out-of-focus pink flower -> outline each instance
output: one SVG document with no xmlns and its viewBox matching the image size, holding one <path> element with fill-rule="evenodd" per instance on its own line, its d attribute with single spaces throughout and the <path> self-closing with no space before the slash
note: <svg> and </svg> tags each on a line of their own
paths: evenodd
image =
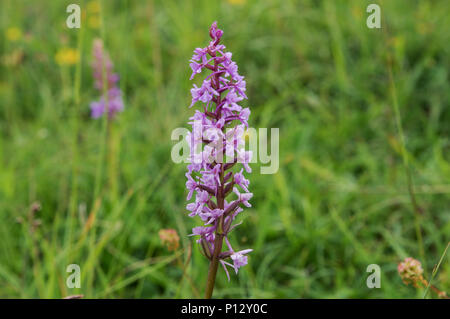
<svg viewBox="0 0 450 319">
<path fill-rule="evenodd" d="M 107 113 L 109 118 L 113 118 L 116 113 L 123 111 L 124 107 L 120 88 L 118 87 L 119 75 L 113 72 L 113 64 L 109 57 L 108 53 L 104 49 L 102 40 L 98 39 L 95 39 L 93 45 L 93 61 L 92 65 L 93 73 L 93 77 L 95 81 L 94 86 L 101 94 L 100 100 L 91 102 L 90 106 L 91 110 L 91 118 L 100 118 L 105 113 Z"/>
</svg>

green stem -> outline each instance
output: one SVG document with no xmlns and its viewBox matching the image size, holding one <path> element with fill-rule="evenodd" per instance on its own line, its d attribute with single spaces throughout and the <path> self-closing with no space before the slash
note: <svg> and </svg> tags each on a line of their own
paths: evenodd
<svg viewBox="0 0 450 319">
<path fill-rule="evenodd" d="M 426 287 L 423 297 L 425 299 L 428 292 L 431 287 L 434 291 L 436 291 L 436 288 L 432 288 L 435 287 L 431 284 L 437 273 L 443 260 L 447 253 L 447 251 L 450 246 L 450 242 L 448 242 L 446 247 L 438 263 L 434 268 L 430 279 Z M 440 290 L 439 292 L 441 293 Z M 444 294 L 445 296 L 445 293 Z"/>
<path fill-rule="evenodd" d="M 97 160 L 94 193 L 94 203 L 100 198 L 103 182 L 103 171 L 105 154 L 109 135 L 109 128 L 110 122 L 108 108 L 106 108 L 106 111 L 102 118 L 102 130 L 100 140 L 100 149 Z M 105 61 L 103 58 L 102 73 L 103 88 L 102 89 L 106 106 L 108 106 L 108 82 Z M 105 36 L 104 17 L 103 10 L 104 6 L 103 1 L 100 1 L 100 26 L 101 37 L 103 44 L 103 50 L 105 50 Z M 92 295 L 92 287 L 94 279 L 95 267 L 92 267 L 92 272 L 87 277 L 87 286 L 89 290 L 89 295 Z M 94 224 L 92 224 L 90 232 L 89 247 L 94 247 L 96 238 L 96 229 Z"/>
<path fill-rule="evenodd" d="M 400 149 L 407 180 L 407 187 L 412 206 L 413 206 L 414 220 L 416 236 L 418 244 L 419 253 L 423 262 L 424 268 L 426 268 L 426 262 L 425 253 L 422 234 L 422 230 L 420 224 L 420 216 L 422 211 L 418 204 L 416 199 L 412 175 L 411 169 L 407 152 L 405 139 L 401 119 L 400 109 L 398 103 L 397 93 L 392 69 L 393 59 L 389 46 L 386 48 L 387 54 L 387 64 L 390 88 L 395 117 L 396 125 L 400 142 Z M 387 23 L 383 29 L 384 41 L 386 44 L 390 38 L 388 25 Z"/>
<path fill-rule="evenodd" d="M 71 191 L 69 209 L 69 214 L 68 223 L 69 221 L 68 234 L 66 240 L 66 244 L 69 248 L 68 257 L 72 256 L 72 251 L 73 223 L 77 207 L 78 197 L 78 186 L 77 188 L 78 180 L 79 167 L 78 145 L 79 123 L 79 117 L 80 97 L 82 73 L 82 59 L 83 37 L 84 33 L 82 27 L 79 31 L 77 45 L 77 51 L 79 55 L 79 60 L 76 66 L 75 75 L 73 95 L 74 103 L 72 118 L 73 124 L 72 156 L 73 160 L 72 165 L 72 174 Z"/>
<path fill-rule="evenodd" d="M 421 210 L 418 204 L 415 195 L 414 186 L 412 178 L 411 169 L 409 163 L 404 134 L 401 121 L 401 117 L 398 102 L 395 84 L 394 82 L 391 61 L 392 60 L 388 61 L 388 66 L 389 80 L 390 84 L 397 129 L 400 141 L 400 145 L 402 158 L 407 180 L 407 187 L 414 213 L 414 219 L 416 235 L 419 247 L 419 251 L 422 261 L 425 262 L 425 255 L 421 228 L 420 223 L 420 218 Z"/>
</svg>

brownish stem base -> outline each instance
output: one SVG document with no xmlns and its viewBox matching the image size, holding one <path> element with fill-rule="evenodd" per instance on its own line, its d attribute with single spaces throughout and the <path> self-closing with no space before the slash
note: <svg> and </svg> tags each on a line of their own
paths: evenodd
<svg viewBox="0 0 450 319">
<path fill-rule="evenodd" d="M 205 295 L 206 300 L 207 299 L 211 299 L 213 291 L 215 283 L 216 276 L 219 263 L 219 255 L 222 249 L 223 239 L 223 235 L 219 234 L 216 234 L 215 242 L 214 245 L 215 247 L 214 251 L 209 268 L 206 288 Z"/>
</svg>

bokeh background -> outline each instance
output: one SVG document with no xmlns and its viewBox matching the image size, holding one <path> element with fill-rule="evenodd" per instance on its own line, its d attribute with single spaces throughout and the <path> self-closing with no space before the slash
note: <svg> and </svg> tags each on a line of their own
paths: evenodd
<svg viewBox="0 0 450 319">
<path fill-rule="evenodd" d="M 219 269 L 214 297 L 265 298 L 422 298 L 424 290 L 403 285 L 396 269 L 398 262 L 409 255 L 421 260 L 427 279 L 443 254 L 450 235 L 450 92 L 449 88 L 450 52 L 450 1 L 312 1 L 239 0 L 149 1 L 45 1 L 1 0 L 0 7 L 0 297 L 59 298 L 80 293 L 89 298 L 194 298 L 203 296 L 208 264 L 188 233 L 200 221 L 189 218 L 186 213 L 185 164 L 174 164 L 170 158 L 172 129 L 184 126 L 195 110 L 187 108 L 190 103 L 189 61 L 193 49 L 208 44 L 208 26 L 215 20 L 225 32 L 223 40 L 247 81 L 251 127 L 280 127 L 280 168 L 277 174 L 262 176 L 256 163 L 250 176 L 253 207 L 241 214 L 242 225 L 232 234 L 233 247 L 254 249 L 246 266 L 228 282 L 223 270 Z M 107 130 L 104 121 L 90 119 L 89 102 L 98 98 L 90 71 L 92 40 L 102 38 L 119 74 L 126 107 Z M 83 11 L 82 29 L 66 28 L 66 6 L 71 3 L 78 3 Z M 432 282 L 440 289 L 450 291 L 448 254 L 444 258 Z M 382 29 L 368 29 L 366 7 L 371 2 L 381 5 Z M 179 249 L 169 251 L 158 236 L 160 229 L 175 229 L 180 237 Z M 81 289 L 68 289 L 66 266 L 73 263 L 81 266 Z M 367 265 L 381 265 L 381 289 L 367 289 Z"/>
</svg>

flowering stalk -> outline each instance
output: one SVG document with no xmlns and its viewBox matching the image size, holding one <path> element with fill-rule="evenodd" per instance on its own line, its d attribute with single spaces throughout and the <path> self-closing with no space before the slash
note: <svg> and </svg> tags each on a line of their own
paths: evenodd
<svg viewBox="0 0 450 319">
<path fill-rule="evenodd" d="M 118 86 L 119 76 L 117 73 L 113 73 L 113 64 L 110 59 L 108 54 L 104 51 L 102 39 L 95 39 L 93 46 L 93 55 L 94 59 L 92 64 L 94 83 L 95 88 L 100 92 L 101 96 L 100 101 L 95 101 L 90 104 L 92 118 L 99 118 L 106 112 L 108 113 L 108 117 L 111 118 L 117 113 L 123 111 L 124 106 L 121 95 L 121 91 Z"/>
<path fill-rule="evenodd" d="M 203 112 L 197 110 L 191 119 L 192 130 L 187 137 L 190 148 L 190 163 L 188 167 L 186 186 L 189 192 L 186 200 L 190 200 L 195 192 L 195 202 L 187 204 L 187 208 L 190 212 L 189 217 L 199 216 L 204 223 L 204 226 L 194 227 L 192 235 L 201 236 L 196 242 L 200 244 L 203 254 L 210 260 L 205 297 L 211 298 L 219 263 L 223 266 L 229 281 L 230 279 L 227 267 L 232 267 L 237 274 L 239 268 L 247 264 L 248 260 L 246 254 L 253 250 L 234 251 L 227 235 L 238 225 L 233 223 L 237 215 L 244 210 L 240 206 L 251 207 L 249 201 L 253 195 L 248 189 L 249 181 L 243 176 L 243 169 L 250 174 L 251 170 L 248 164 L 251 159 L 252 153 L 244 149 L 245 141 L 243 136 L 248 123 L 250 112 L 249 108 L 243 108 L 237 103 L 248 97 L 245 95 L 246 83 L 243 76 L 239 75 L 236 63 L 231 60 L 232 54 L 224 51 L 225 46 L 219 43 L 224 32 L 216 27 L 218 23 L 214 22 L 209 29 L 211 40 L 207 47 L 195 49 L 190 65 L 193 72 L 191 78 L 207 69 L 210 73 L 202 83 L 201 87 L 194 86 L 191 90 L 192 98 L 191 108 L 198 101 L 203 102 Z M 238 163 L 242 163 L 244 168 L 237 172 L 230 171 Z M 231 201 L 226 200 L 231 194 L 235 194 L 235 199 Z M 225 239 L 227 250 L 221 251 Z"/>
<path fill-rule="evenodd" d="M 99 92 L 101 96 L 99 100 L 91 102 L 90 106 L 91 110 L 91 117 L 95 119 L 101 118 L 106 112 L 107 116 L 103 120 L 101 148 L 99 154 L 99 159 L 97 167 L 95 188 L 94 195 L 96 199 L 100 191 L 100 184 L 105 148 L 107 148 L 106 152 L 108 165 L 108 170 L 111 193 L 111 197 L 115 199 L 117 188 L 117 159 L 116 152 L 118 142 L 113 130 L 112 124 L 112 120 L 118 112 L 122 112 L 124 108 L 124 104 L 122 98 L 122 93 L 118 85 L 119 75 L 112 70 L 114 66 L 108 54 L 105 50 L 102 39 L 94 39 L 92 53 L 93 57 L 92 66 L 94 82 L 94 86 Z"/>
</svg>

